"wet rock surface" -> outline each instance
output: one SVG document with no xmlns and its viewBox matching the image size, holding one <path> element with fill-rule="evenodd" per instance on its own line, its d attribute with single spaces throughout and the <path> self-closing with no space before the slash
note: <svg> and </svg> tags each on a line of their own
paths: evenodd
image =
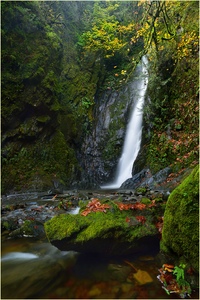
<svg viewBox="0 0 200 300">
<path fill-rule="evenodd" d="M 50 242 L 59 249 L 63 251 L 75 251 L 83 253 L 100 253 L 105 256 L 131 254 L 138 251 L 138 249 L 145 248 L 147 244 L 156 244 L 159 249 L 159 229 L 157 225 L 164 212 L 165 205 L 164 194 L 159 191 L 152 191 L 143 187 L 135 190 L 128 190 L 106 193 L 90 192 L 91 200 L 86 203 L 80 203 L 81 207 L 80 213 L 76 216 L 64 215 L 63 214 L 55 217 L 45 223 L 45 231 Z"/>
<path fill-rule="evenodd" d="M 117 165 L 121 152 L 126 132 L 126 128 L 129 120 L 131 111 L 137 99 L 137 82 L 138 78 L 141 74 L 141 69 L 139 66 L 131 76 L 130 80 L 125 85 L 116 92 L 111 89 L 104 92 L 99 99 L 95 99 L 96 105 L 94 113 L 94 119 L 93 128 L 91 133 L 87 135 L 82 145 L 80 156 L 81 165 L 83 169 L 80 182 L 76 182 L 76 187 L 85 189 L 90 188 L 97 188 L 97 185 L 105 184 L 105 182 L 112 181 L 114 178 Z M 90 182 L 93 186 L 89 185 Z"/>
<path fill-rule="evenodd" d="M 140 189 L 132 190 L 105 191 L 101 190 L 82 190 L 84 191 L 69 190 L 62 194 L 48 194 L 47 192 L 39 193 L 31 192 L 6 195 L 2 195 L 1 208 L 1 227 L 3 236 L 18 237 L 18 236 L 33 237 L 45 237 L 44 226 L 43 226 L 45 222 L 55 216 L 62 214 L 76 214 L 79 210 L 79 201 L 83 201 L 83 203 L 94 198 L 98 198 L 101 202 L 101 199 L 116 200 L 126 203 L 134 203 L 141 200 L 144 196 L 149 199 L 152 200 L 158 197 L 164 201 L 166 201 L 165 193 L 143 188 L 142 192 Z"/>
<path fill-rule="evenodd" d="M 3 299 L 13 299 L 40 298 L 41 293 L 47 293 L 59 285 L 63 284 L 64 280 L 66 280 L 66 271 L 76 262 L 76 253 L 68 253 L 64 252 L 62 253 L 54 247 L 53 247 L 48 243 L 42 243 L 37 240 L 33 246 L 30 241 L 25 242 L 19 239 L 16 240 L 14 245 L 10 244 L 12 250 L 15 249 L 15 252 L 13 252 L 2 254 L 1 269 L 3 275 L 1 279 L 1 294 Z M 22 245 L 20 247 L 20 240 Z M 25 252 L 29 250 L 30 252 Z"/>
</svg>

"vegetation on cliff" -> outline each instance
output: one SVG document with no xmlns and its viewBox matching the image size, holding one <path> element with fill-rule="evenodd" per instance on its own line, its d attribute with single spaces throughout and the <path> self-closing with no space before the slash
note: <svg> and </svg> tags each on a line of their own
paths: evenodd
<svg viewBox="0 0 200 300">
<path fill-rule="evenodd" d="M 173 171 L 177 172 L 181 169 L 189 166 L 193 166 L 198 163 L 198 123 L 199 119 L 198 108 L 198 70 L 199 66 L 198 59 L 199 57 L 198 52 L 199 48 L 198 37 L 198 16 L 199 12 L 198 3 L 195 1 L 182 2 L 178 1 L 158 2 L 154 1 L 149 4 L 148 1 L 143 4 L 146 8 L 144 15 L 144 24 L 139 34 L 145 36 L 145 47 L 148 52 L 150 68 L 149 76 L 148 94 L 150 98 L 150 103 L 145 107 L 147 127 L 151 129 L 151 137 L 147 147 L 147 159 L 146 163 L 154 173 L 165 167 L 170 165 Z"/>
<path fill-rule="evenodd" d="M 95 92 L 95 79 L 89 84 L 93 75 L 79 67 L 75 49 L 75 38 L 79 27 L 74 31 L 74 25 L 80 22 L 81 5 L 69 3 L 64 4 L 52 2 L 30 2 L 26 1 L 20 2 L 14 1 L 10 2 L 4 1 L 1 3 L 2 11 L 2 130 L 2 191 L 27 189 L 43 189 L 52 186 L 51 179 L 56 178 L 66 185 L 70 183 L 79 169 L 75 152 L 75 144 L 80 142 L 80 138 L 85 129 L 85 123 L 91 115 L 90 108 L 91 104 L 88 98 L 92 99 Z M 65 20 L 70 18 L 72 22 L 67 25 Z M 75 10 L 80 10 L 77 15 Z"/>
</svg>

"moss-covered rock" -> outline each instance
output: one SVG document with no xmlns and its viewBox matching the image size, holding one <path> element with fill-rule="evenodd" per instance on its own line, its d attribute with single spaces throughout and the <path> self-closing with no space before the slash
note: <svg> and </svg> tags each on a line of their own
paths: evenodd
<svg viewBox="0 0 200 300">
<path fill-rule="evenodd" d="M 147 190 L 145 187 L 140 187 L 135 190 L 136 195 L 140 194 L 145 195 L 145 194 Z"/>
<path fill-rule="evenodd" d="M 141 203 L 146 205 L 151 204 L 151 200 L 145 197 L 144 196 L 141 200 Z"/>
<path fill-rule="evenodd" d="M 99 253 L 109 255 L 118 255 L 134 253 L 149 243 L 149 240 L 156 240 L 158 246 L 158 233 L 153 221 L 154 219 L 152 215 L 148 210 L 142 212 L 142 217 L 140 211 L 131 210 L 127 211 L 120 211 L 116 204 L 109 201 L 110 210 L 109 208 L 106 213 L 102 212 L 91 212 L 87 217 L 80 214 L 76 215 L 68 215 L 70 214 L 60 215 L 55 217 L 45 223 L 45 228 L 46 234 L 50 242 L 61 250 L 67 251 L 70 250 L 86 253 L 87 252 Z M 145 219 L 144 223 L 140 221 L 140 217 Z"/>
<path fill-rule="evenodd" d="M 164 252 L 172 250 L 175 253 L 180 257 L 183 256 L 191 265 L 197 272 L 199 269 L 199 202 L 199 164 L 191 173 L 170 195 L 167 203 L 165 212 L 164 217 L 164 224 L 162 236 L 162 247 L 161 247 Z"/>
</svg>

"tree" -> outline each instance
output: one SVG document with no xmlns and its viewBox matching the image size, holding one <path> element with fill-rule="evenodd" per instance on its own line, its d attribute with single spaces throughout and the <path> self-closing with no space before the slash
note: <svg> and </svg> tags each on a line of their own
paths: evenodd
<svg viewBox="0 0 200 300">
<path fill-rule="evenodd" d="M 127 36 L 133 33 L 135 27 L 134 22 L 129 23 L 128 25 L 124 25 L 119 22 L 116 17 L 115 13 L 119 6 L 119 4 L 113 4 L 109 2 L 104 3 L 95 3 L 93 11 L 93 21 L 91 30 L 82 33 L 79 37 L 78 45 L 80 46 L 82 50 L 85 55 L 91 52 L 95 54 L 96 58 L 109 58 L 114 56 L 118 52 L 128 51 L 128 41 Z"/>
</svg>

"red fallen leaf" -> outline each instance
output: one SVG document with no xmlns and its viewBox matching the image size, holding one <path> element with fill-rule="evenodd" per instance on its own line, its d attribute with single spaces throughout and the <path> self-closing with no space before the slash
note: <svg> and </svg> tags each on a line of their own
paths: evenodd
<svg viewBox="0 0 200 300">
<path fill-rule="evenodd" d="M 129 210 L 131 208 L 132 204 L 131 205 L 129 204 L 117 203 L 119 209 L 122 210 Z"/>
<path fill-rule="evenodd" d="M 159 222 L 158 221 L 155 225 L 161 235 L 162 233 L 162 231 L 164 223 L 163 224 L 164 220 L 164 217 L 163 216 L 158 218 Z"/>
<path fill-rule="evenodd" d="M 81 212 L 82 217 L 83 216 L 87 216 L 90 212 L 89 210 L 83 210 L 85 211 Z"/>
<path fill-rule="evenodd" d="M 87 205 L 87 207 L 97 207 L 101 205 L 101 204 L 98 199 L 99 198 L 92 198 L 92 199 Z"/>
<path fill-rule="evenodd" d="M 101 204 L 99 200 L 96 198 L 92 198 L 92 200 L 88 203 L 86 207 L 87 207 L 81 214 L 82 216 L 86 216 L 90 213 L 93 212 L 97 212 L 97 211 L 106 213 L 106 209 L 108 209 L 111 207 L 107 204 Z"/>
<path fill-rule="evenodd" d="M 136 203 L 133 205 L 134 209 L 142 210 L 146 208 L 146 205 L 141 203 Z"/>
<path fill-rule="evenodd" d="M 143 216 L 136 216 L 136 219 L 143 224 L 146 222 L 146 218 Z"/>
<path fill-rule="evenodd" d="M 139 203 L 131 204 L 117 203 L 119 209 L 122 210 L 126 210 L 133 209 L 133 210 L 135 209 L 142 210 L 146 208 L 146 205 L 138 202 Z"/>
<path fill-rule="evenodd" d="M 162 233 L 163 225 L 163 223 L 159 222 L 156 223 L 156 228 L 158 229 L 159 233 Z"/>
<path fill-rule="evenodd" d="M 172 274 L 171 273 L 169 274 L 164 274 L 163 276 L 167 284 L 170 284 L 174 279 Z"/>
<path fill-rule="evenodd" d="M 130 222 L 130 218 L 128 217 L 126 217 L 126 222 L 129 223 Z"/>
</svg>

